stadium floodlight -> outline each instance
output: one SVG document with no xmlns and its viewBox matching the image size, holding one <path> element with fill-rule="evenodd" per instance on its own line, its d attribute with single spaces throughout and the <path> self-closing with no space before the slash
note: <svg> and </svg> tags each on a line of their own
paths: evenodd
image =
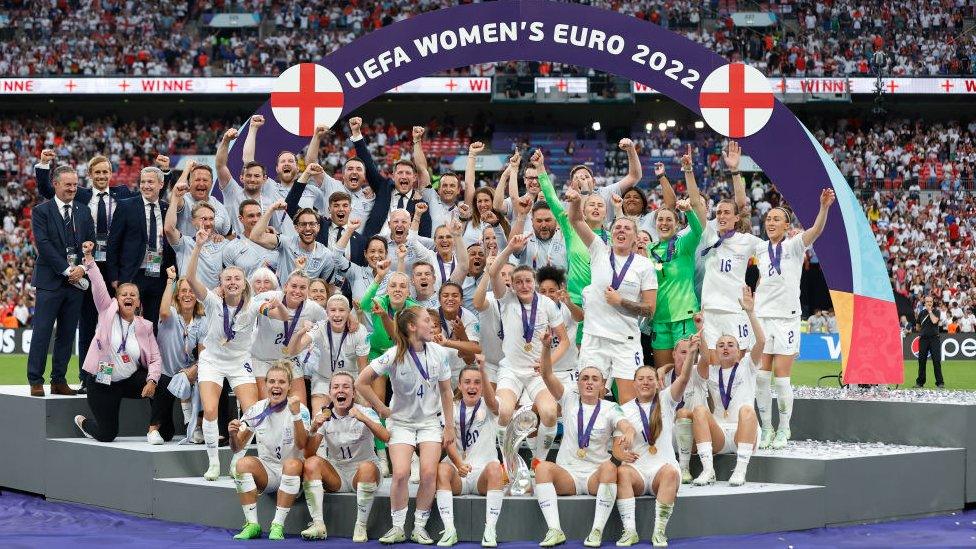
<svg viewBox="0 0 976 549">
<path fill-rule="evenodd" d="M 660 131 L 664 131 L 666 130 L 668 126 L 666 122 L 661 122 L 660 124 L 659 122 L 658 128 Z"/>
<path fill-rule="evenodd" d="M 592 123 L 592 130 L 595 131 L 600 131 L 602 126 L 601 127 L 601 123 L 598 121 L 596 121 Z"/>
<path fill-rule="evenodd" d="M 694 127 L 697 129 L 703 129 L 704 127 L 704 122 L 700 120 L 694 123 Z"/>
<path fill-rule="evenodd" d="M 672 119 L 666 121 L 666 123 L 667 127 L 672 128 L 676 126 L 676 121 Z"/>
<path fill-rule="evenodd" d="M 647 122 L 645 125 L 645 129 L 648 133 L 649 132 L 653 131 L 653 128 L 654 126 L 652 122 Z"/>
</svg>

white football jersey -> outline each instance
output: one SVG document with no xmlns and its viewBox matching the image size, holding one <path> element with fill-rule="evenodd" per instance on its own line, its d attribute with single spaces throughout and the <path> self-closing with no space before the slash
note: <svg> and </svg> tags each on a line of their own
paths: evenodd
<svg viewBox="0 0 976 549">
<path fill-rule="evenodd" d="M 303 459 L 303 450 L 295 446 L 295 430 L 291 412 L 286 405 L 282 410 L 270 414 L 258 423 L 255 419 L 269 406 L 269 398 L 259 401 L 250 407 L 243 416 L 243 420 L 255 434 L 255 441 L 258 452 L 258 456 L 261 460 L 278 464 L 287 459 Z M 306 432 L 310 426 L 310 417 L 309 410 L 301 404 L 300 413 Z"/>
<path fill-rule="evenodd" d="M 369 335 L 364 325 L 360 325 L 356 332 L 334 332 L 328 319 L 317 323 L 312 335 L 313 346 L 319 350 L 318 374 L 329 381 L 335 372 L 342 371 L 350 373 L 355 378 L 359 376 L 358 357 L 368 357 L 370 349 Z"/>
<path fill-rule="evenodd" d="M 207 360 L 219 364 L 226 362 L 242 362 L 249 359 L 258 310 L 263 302 L 253 298 L 235 314 L 236 307 L 227 307 L 229 316 L 233 317 L 231 327 L 234 334 L 233 339 L 228 340 L 224 331 L 224 301 L 209 289 L 204 300 L 205 316 L 204 338 L 201 342 L 205 347 L 200 356 L 201 360 Z"/>
<path fill-rule="evenodd" d="M 257 327 L 250 353 L 255 358 L 268 362 L 285 358 L 285 322 L 262 315 L 258 315 L 256 323 Z M 326 313 L 322 307 L 310 299 L 306 299 L 294 328 L 292 328 L 292 321 L 288 321 L 289 327 L 295 330 L 306 320 L 317 322 L 325 319 Z M 284 292 L 279 290 L 266 292 L 255 296 L 254 300 L 259 304 L 272 299 L 284 300 Z M 288 309 L 289 314 L 293 317 L 295 309 Z"/>
<path fill-rule="evenodd" d="M 744 405 L 754 405 L 756 390 L 756 380 L 758 372 L 758 365 L 753 364 L 750 355 L 746 354 L 735 367 L 724 369 L 717 365 L 709 365 L 709 377 L 706 383 L 714 405 L 714 416 L 719 423 L 737 423 L 739 409 Z M 727 408 L 723 404 L 720 391 L 720 375 L 727 392 L 731 381 L 731 399 Z M 734 379 L 731 378 L 734 370 Z"/>
<path fill-rule="evenodd" d="M 757 317 L 770 318 L 797 318 L 801 315 L 800 296 L 800 286 L 806 249 L 801 234 L 785 239 L 776 246 L 767 241 L 761 241 L 756 246 L 755 254 L 757 258 L 760 276 L 755 295 L 755 310 Z M 779 258 L 779 271 L 773 265 L 771 252 Z"/>
<path fill-rule="evenodd" d="M 475 406 L 464 406 L 465 422 L 463 431 L 461 424 L 462 402 L 454 402 L 454 421 L 456 437 L 455 444 L 458 451 L 462 456 L 464 462 L 475 468 L 479 468 L 492 461 L 498 461 L 497 446 L 497 435 L 498 429 L 497 418 L 488 408 L 482 397 Z"/>
<path fill-rule="evenodd" d="M 613 264 L 611 258 L 612 249 L 599 238 L 594 238 L 589 248 L 592 278 L 590 285 L 583 289 L 583 298 L 588 322 L 584 322 L 584 333 L 620 342 L 639 340 L 640 334 L 637 318 L 624 313 L 621 309 L 607 303 L 605 296 L 606 289 L 611 286 L 614 270 L 619 275 L 623 270 L 629 257 L 614 254 Z M 617 290 L 622 298 L 639 304 L 643 301 L 641 295 L 643 291 L 656 289 L 658 285 L 655 270 L 650 260 L 646 257 L 635 254 Z"/>
<path fill-rule="evenodd" d="M 702 239 L 703 250 L 708 250 L 705 257 L 705 270 L 702 291 L 702 309 L 735 313 L 741 312 L 742 308 L 739 302 L 745 282 L 745 275 L 749 260 L 754 255 L 757 243 L 762 242 L 759 238 L 753 235 L 738 232 L 726 239 L 716 248 L 710 248 L 719 241 L 719 235 L 711 224 L 707 224 Z"/>
<path fill-rule="evenodd" d="M 542 344 L 541 339 L 546 330 L 563 325 L 563 315 L 551 299 L 543 295 L 537 293 L 538 301 L 531 342 L 531 349 L 527 351 L 523 333 L 523 310 L 526 321 L 531 321 L 532 304 L 522 304 L 513 290 L 508 290 L 501 300 L 501 315 L 505 336 L 503 343 L 504 365 L 518 374 L 528 375 L 534 371 L 534 365 L 541 358 Z"/>
<path fill-rule="evenodd" d="M 390 420 L 406 426 L 434 421 L 442 413 L 439 381 L 449 381 L 451 375 L 449 350 L 435 343 L 427 343 L 424 350 L 416 353 L 421 366 L 418 366 L 408 351 L 400 361 L 395 361 L 397 347 L 393 347 L 371 362 L 369 366 L 377 375 L 385 375 L 389 377 L 393 392 L 390 406 L 392 413 Z M 424 368 L 427 374 L 426 380 L 419 368 Z"/>
<path fill-rule="evenodd" d="M 595 468 L 610 458 L 611 439 L 618 422 L 625 418 L 623 412 L 618 404 L 605 400 L 598 401 L 599 410 L 594 406 L 582 404 L 578 392 L 574 389 L 566 388 L 560 402 L 562 411 L 563 437 L 557 454 L 556 463 L 565 468 L 580 469 Z M 584 432 L 593 414 L 598 413 L 590 434 L 589 443 L 584 457 L 579 457 L 577 453 L 580 448 L 578 441 L 578 412 L 581 406 L 583 410 L 582 419 Z"/>
<path fill-rule="evenodd" d="M 621 406 L 623 414 L 633 427 L 637 433 L 632 444 L 631 451 L 641 456 L 648 454 L 649 444 L 644 428 L 641 414 L 638 407 L 642 408 L 648 423 L 648 431 L 650 431 L 652 420 L 652 414 L 655 407 L 660 407 L 662 428 L 657 438 L 653 441 L 656 451 L 654 455 L 659 455 L 663 457 L 674 458 L 673 437 L 672 433 L 675 420 L 675 413 L 678 402 L 674 401 L 669 390 L 659 391 L 656 401 L 645 403 L 638 403 L 636 399 L 630 401 Z"/>
<path fill-rule="evenodd" d="M 323 440 L 316 452 L 318 456 L 337 466 L 353 466 L 366 461 L 374 461 L 378 459 L 375 450 L 374 435 L 364 423 L 349 415 L 339 416 L 334 414 L 319 429 L 318 433 L 324 436 Z M 380 424 L 380 419 L 374 409 L 354 403 L 356 408 L 372 421 Z"/>
</svg>

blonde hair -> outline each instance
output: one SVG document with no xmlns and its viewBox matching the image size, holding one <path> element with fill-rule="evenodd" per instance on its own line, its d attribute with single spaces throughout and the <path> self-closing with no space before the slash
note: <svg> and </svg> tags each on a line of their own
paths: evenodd
<svg viewBox="0 0 976 549">
<path fill-rule="evenodd" d="M 96 155 L 90 159 L 87 163 L 87 167 L 89 174 L 96 165 L 103 163 L 108 163 L 110 171 L 112 170 L 112 165 L 110 160 L 106 156 L 102 155 Z"/>
<path fill-rule="evenodd" d="M 663 428 L 662 422 L 660 402 L 657 396 L 655 396 L 656 404 L 653 409 L 649 421 L 650 432 L 647 443 L 650 445 L 654 445 Z M 644 369 L 649 369 L 656 379 L 656 372 L 653 366 L 647 365 L 641 365 L 636 369 L 634 377 L 636 381 L 637 373 Z M 658 394 L 663 389 L 658 386 Z"/>
<path fill-rule="evenodd" d="M 246 306 L 250 298 L 251 294 L 251 288 L 250 284 L 246 284 L 242 292 L 241 298 L 241 302 Z M 224 274 L 229 271 L 235 270 L 240 272 L 242 276 L 246 278 L 246 274 L 242 268 L 235 266 L 228 266 L 221 270 L 220 275 L 218 280 L 221 280 Z"/>
<path fill-rule="evenodd" d="M 293 380 L 293 373 L 290 361 L 286 360 L 277 360 L 270 366 L 265 376 L 266 382 L 272 371 L 279 371 L 284 372 L 289 386 Z"/>
</svg>

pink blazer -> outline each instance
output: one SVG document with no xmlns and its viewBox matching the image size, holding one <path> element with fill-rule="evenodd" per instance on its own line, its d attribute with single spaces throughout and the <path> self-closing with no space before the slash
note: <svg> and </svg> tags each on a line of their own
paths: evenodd
<svg viewBox="0 0 976 549">
<path fill-rule="evenodd" d="M 86 261 L 84 266 L 90 280 L 94 302 L 99 314 L 95 335 L 87 354 L 83 368 L 87 372 L 94 375 L 98 373 L 99 343 L 102 349 L 110 349 L 113 324 L 118 312 L 118 302 L 108 292 L 103 277 L 94 261 Z M 140 350 L 140 366 L 148 369 L 147 379 L 158 382 L 161 374 L 161 357 L 157 341 L 154 334 L 153 323 L 137 315 L 135 319 L 135 334 Z"/>
</svg>

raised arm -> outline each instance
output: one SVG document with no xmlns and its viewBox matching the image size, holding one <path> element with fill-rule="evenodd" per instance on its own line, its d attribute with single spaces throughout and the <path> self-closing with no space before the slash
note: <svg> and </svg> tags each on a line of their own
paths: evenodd
<svg viewBox="0 0 976 549">
<path fill-rule="evenodd" d="M 491 279 L 494 294 L 496 299 L 500 300 L 506 293 L 508 289 L 501 276 L 502 267 L 507 263 L 510 256 L 518 249 L 523 248 L 527 240 L 527 236 L 520 234 L 512 236 L 505 248 L 503 248 L 492 264 L 488 274 Z"/>
<path fill-rule="evenodd" d="M 628 159 L 628 172 L 622 179 L 617 182 L 617 193 L 621 196 L 628 190 L 637 184 L 642 177 L 642 168 L 639 156 L 635 145 L 631 139 L 627 138 L 621 138 L 618 144 L 620 149 L 626 151 Z"/>
<path fill-rule="evenodd" d="M 482 396 L 488 408 L 494 415 L 498 415 L 498 403 L 493 385 L 489 381 L 488 383 L 489 377 L 485 364 L 485 359 L 483 354 L 478 354 L 475 359 L 482 376 Z"/>
<path fill-rule="evenodd" d="M 319 155 L 321 144 L 321 139 L 329 134 L 329 129 L 324 125 L 316 125 L 314 131 L 307 148 L 305 156 L 305 161 L 306 165 L 319 163 Z"/>
<path fill-rule="evenodd" d="M 203 301 L 207 298 L 208 290 L 206 287 L 197 277 L 197 268 L 201 251 L 204 245 L 209 239 L 211 235 L 211 231 L 198 230 L 195 239 L 195 245 L 193 249 L 188 263 L 186 277 L 196 297 L 199 301 Z"/>
<path fill-rule="evenodd" d="M 100 271 L 95 263 L 92 254 L 94 247 L 94 242 L 87 241 L 82 244 L 82 249 L 84 261 L 84 268 L 90 280 L 92 293 L 93 301 L 98 311 L 103 311 L 110 306 L 112 300 Z"/>
<path fill-rule="evenodd" d="M 749 319 L 755 340 L 750 356 L 753 364 L 757 366 L 761 363 L 765 342 L 765 336 L 762 327 L 755 314 L 754 309 L 754 299 L 751 290 L 748 286 L 743 286 L 742 296 L 739 300 L 740 304 L 747 315 Z"/>
<path fill-rule="evenodd" d="M 661 162 L 654 163 L 654 170 L 655 176 L 661 187 L 663 204 L 667 207 L 674 209 L 677 199 L 675 192 L 665 172 L 665 165 Z"/>
<path fill-rule="evenodd" d="M 353 141 L 357 156 L 363 163 L 367 178 L 367 182 L 372 189 L 377 193 L 381 187 L 392 187 L 392 182 L 382 176 L 370 152 L 366 141 L 362 133 L 362 119 L 358 117 L 349 118 L 349 122 L 351 133 L 351 140 Z"/>
<path fill-rule="evenodd" d="M 473 211 L 474 205 L 476 156 L 484 151 L 485 147 L 483 143 L 479 142 L 472 142 L 469 146 L 464 178 L 465 187 L 464 194 L 464 201 Z"/>
<path fill-rule="evenodd" d="M 425 154 L 423 148 L 423 138 L 425 131 L 425 127 L 421 126 L 414 126 L 412 129 L 413 157 L 413 161 L 418 171 L 419 188 L 424 189 L 431 186 L 431 176 Z"/>
<path fill-rule="evenodd" d="M 744 180 L 739 170 L 739 166 L 741 157 L 741 148 L 737 142 L 730 140 L 723 152 L 723 159 L 732 176 L 733 189 L 734 193 L 734 200 L 739 212 L 743 212 L 748 208 L 749 204 L 746 192 Z"/>
<path fill-rule="evenodd" d="M 516 216 L 511 227 L 510 234 L 521 234 L 525 233 L 525 227 L 528 216 L 532 208 L 532 200 L 531 196 L 527 195 L 520 197 L 516 195 L 512 197 L 513 206 Z"/>
<path fill-rule="evenodd" d="M 242 160 L 244 164 L 255 160 L 256 140 L 258 131 L 265 122 L 263 115 L 253 115 L 249 121 L 249 127 L 242 150 Z"/>
<path fill-rule="evenodd" d="M 239 131 L 235 128 L 231 128 L 225 131 L 219 144 L 215 156 L 215 163 L 217 180 L 221 190 L 225 189 L 228 183 L 233 182 L 233 176 L 228 167 L 228 162 L 230 145 L 233 140 L 237 138 Z"/>
<path fill-rule="evenodd" d="M 456 220 L 451 222 L 451 233 L 453 238 L 454 252 L 456 263 L 455 268 L 449 278 L 449 281 L 462 285 L 469 272 L 469 257 L 463 239 L 464 226 L 461 222 Z"/>
<path fill-rule="evenodd" d="M 486 265 L 489 271 L 489 276 L 482 276 L 476 286 L 472 299 L 472 306 L 479 312 L 483 311 L 488 307 L 487 296 L 487 289 L 489 284 L 492 283 L 492 276 L 490 276 L 491 268 L 497 259 L 496 257 L 490 256 L 486 258 Z"/>
<path fill-rule="evenodd" d="M 50 179 L 51 169 L 51 165 L 56 156 L 54 150 L 49 149 L 42 150 L 39 162 L 35 167 L 35 176 L 38 192 L 43 198 L 50 200 L 56 195 Z"/>
<path fill-rule="evenodd" d="M 568 189 L 566 192 L 566 198 L 569 203 L 569 220 L 573 229 L 587 248 L 588 248 L 597 236 L 585 221 L 582 210 L 582 197 L 579 192 L 574 189 Z"/>
<path fill-rule="evenodd" d="M 553 359 L 551 349 L 551 341 L 552 335 L 547 331 L 542 337 L 542 347 L 540 361 L 540 374 L 548 390 L 553 398 L 558 402 L 562 397 L 565 389 L 562 383 L 555 375 L 553 371 Z"/>
<path fill-rule="evenodd" d="M 273 203 L 269 209 L 261 215 L 258 221 L 252 229 L 250 236 L 252 241 L 265 248 L 271 250 L 276 249 L 279 243 L 279 236 L 268 231 L 268 229 L 271 217 L 277 212 L 286 209 L 286 203 L 279 199 Z"/>
<path fill-rule="evenodd" d="M 162 296 L 159 308 L 159 320 L 162 321 L 168 319 L 171 314 L 170 308 L 172 307 L 174 293 L 177 291 L 176 285 L 177 275 L 175 266 L 169 266 L 166 270 L 167 280 L 164 292 Z"/>
<path fill-rule="evenodd" d="M 189 170 L 184 170 L 183 174 L 173 190 L 173 201 L 168 208 L 164 220 L 164 233 L 170 245 L 175 247 L 181 242 L 182 234 L 177 226 L 178 210 L 182 209 L 184 205 L 184 197 L 188 190 L 188 186 L 184 179 Z"/>
<path fill-rule="evenodd" d="M 812 245 L 822 233 L 824 229 L 829 209 L 835 199 L 835 192 L 831 189 L 823 189 L 820 198 L 820 209 L 813 225 L 802 233 L 803 246 L 808 247 Z"/>
<path fill-rule="evenodd" d="M 688 353 L 680 375 L 678 375 L 670 387 L 671 395 L 672 399 L 676 402 L 681 401 L 699 354 L 698 348 L 701 337 L 701 333 L 696 333 L 690 338 L 691 352 Z"/>
<path fill-rule="evenodd" d="M 687 188 L 692 207 L 701 225 L 705 224 L 707 215 L 704 200 L 699 191 L 693 169 L 692 147 L 689 143 L 686 155 L 682 157 L 681 162 L 682 170 Z"/>
</svg>

